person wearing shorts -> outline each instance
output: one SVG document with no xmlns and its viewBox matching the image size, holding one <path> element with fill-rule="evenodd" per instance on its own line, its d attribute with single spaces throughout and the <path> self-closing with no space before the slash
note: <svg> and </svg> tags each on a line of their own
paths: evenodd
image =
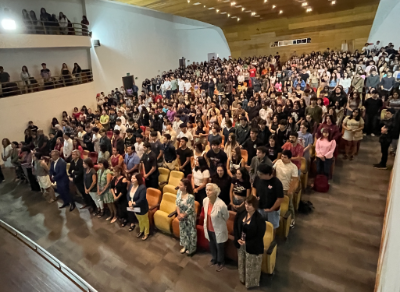
<svg viewBox="0 0 400 292">
<path fill-rule="evenodd" d="M 42 154 L 40 153 L 35 153 L 34 156 L 34 174 L 35 174 L 40 187 L 40 188 L 44 190 L 43 196 L 45 197 L 49 196 L 49 203 L 56 201 L 55 193 L 49 176 L 49 168 L 44 159 L 42 159 Z"/>
</svg>

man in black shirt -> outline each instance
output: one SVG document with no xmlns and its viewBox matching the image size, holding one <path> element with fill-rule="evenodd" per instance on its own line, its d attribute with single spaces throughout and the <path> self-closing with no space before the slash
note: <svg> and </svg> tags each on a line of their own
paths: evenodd
<svg viewBox="0 0 400 292">
<path fill-rule="evenodd" d="M 302 79 L 307 85 L 307 80 L 309 79 L 309 75 L 310 74 L 306 73 L 306 69 L 305 68 L 301 71 L 303 72 L 300 74 L 301 81 Z"/>
<path fill-rule="evenodd" d="M 133 134 L 133 129 L 129 128 L 126 130 L 127 136 L 125 138 L 125 147 L 131 146 L 133 147 L 136 142 L 136 138 Z"/>
<path fill-rule="evenodd" d="M 163 162 L 163 146 L 161 142 L 157 139 L 158 136 L 156 131 L 152 131 L 150 134 L 150 140 L 149 140 L 151 147 L 152 152 L 156 155 L 157 160 L 157 164 L 160 168 L 162 166 Z"/>
<path fill-rule="evenodd" d="M 289 137 L 291 131 L 287 124 L 287 120 L 285 119 L 281 119 L 283 120 L 279 120 L 279 126 L 275 134 L 277 143 L 279 148 L 281 147 L 288 141 Z"/>
<path fill-rule="evenodd" d="M 142 163 L 145 182 L 147 188 L 153 188 L 158 189 L 158 177 L 159 175 L 157 163 L 157 158 L 155 154 L 151 150 L 151 146 L 149 142 L 145 142 L 143 146 L 144 153 L 143 154 L 141 159 L 141 163 Z"/>
<path fill-rule="evenodd" d="M 221 150 L 219 142 L 215 140 L 211 142 L 211 147 L 212 149 L 208 151 L 206 155 L 207 157 L 210 161 L 210 174 L 211 176 L 215 174 L 216 174 L 217 169 L 217 165 L 221 163 L 221 164 L 225 166 L 227 162 L 227 156 L 225 152 Z"/>
<path fill-rule="evenodd" d="M 256 156 L 257 147 L 260 146 L 261 146 L 261 142 L 259 141 L 257 136 L 258 134 L 258 129 L 256 128 L 252 128 L 250 131 L 250 138 L 247 139 L 241 146 L 241 148 L 246 150 L 248 155 L 247 164 L 249 166 L 250 166 L 252 158 L 255 156 Z"/>
<path fill-rule="evenodd" d="M 269 138 L 271 135 L 271 133 L 268 127 L 266 127 L 266 121 L 262 119 L 258 122 L 260 130 L 258 134 L 258 139 L 259 139 L 262 146 L 266 146 L 269 142 Z"/>
<path fill-rule="evenodd" d="M 101 136 L 100 141 L 100 146 L 103 145 L 105 145 L 107 149 L 111 156 L 112 152 L 112 148 L 111 141 L 107 136 L 106 130 L 104 128 L 99 131 L 99 132 Z"/>
<path fill-rule="evenodd" d="M 277 178 L 273 176 L 273 169 L 271 165 L 265 164 L 260 164 L 257 169 L 257 173 L 258 175 L 255 179 L 253 184 L 252 193 L 255 196 L 259 199 L 259 212 L 263 217 L 264 219 L 272 224 L 275 230 L 279 227 L 280 213 L 280 206 L 284 197 L 283 188 L 281 181 Z"/>
<path fill-rule="evenodd" d="M 187 137 L 182 137 L 180 140 L 180 147 L 177 151 L 177 156 L 179 160 L 180 164 L 179 170 L 184 172 L 184 176 L 186 177 L 187 175 L 192 174 L 190 157 L 194 156 L 193 155 L 193 151 L 186 146 L 188 145 L 186 145 L 188 141 Z"/>
<path fill-rule="evenodd" d="M 89 151 L 90 152 L 94 152 L 94 145 L 92 141 L 92 135 L 93 137 L 92 129 L 89 123 L 88 125 L 87 123 L 86 128 L 86 133 L 83 137 L 83 142 L 85 146 L 85 149 Z"/>
</svg>

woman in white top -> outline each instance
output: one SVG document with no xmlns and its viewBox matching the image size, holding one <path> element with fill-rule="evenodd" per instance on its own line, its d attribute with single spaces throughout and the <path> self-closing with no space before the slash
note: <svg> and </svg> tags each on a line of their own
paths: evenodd
<svg viewBox="0 0 400 292">
<path fill-rule="evenodd" d="M 224 267 L 224 245 L 228 238 L 228 232 L 226 223 L 229 218 L 229 213 L 226 204 L 218 197 L 221 191 L 217 185 L 209 182 L 206 186 L 206 191 L 207 197 L 203 200 L 204 216 L 204 222 L 203 224 L 205 236 L 209 241 L 209 245 L 212 257 L 210 265 L 212 266 L 217 265 L 216 270 L 218 272 L 222 271 Z"/>
<path fill-rule="evenodd" d="M 29 88 L 30 84 L 30 75 L 26 66 L 23 66 L 22 69 L 20 76 L 22 81 L 23 81 L 26 93 L 28 93 Z"/>
<path fill-rule="evenodd" d="M 358 108 L 353 111 L 351 116 L 345 118 L 342 125 L 343 129 L 345 130 L 342 138 L 345 140 L 345 152 L 344 159 L 350 158 L 352 160 L 357 151 L 358 145 L 363 138 L 364 121 L 360 115 L 360 111 Z"/>
<path fill-rule="evenodd" d="M 242 168 L 240 167 L 245 167 L 245 163 L 244 160 L 241 155 L 241 151 L 240 147 L 237 147 L 233 149 L 230 157 L 228 157 L 227 164 L 227 172 L 230 177 L 234 177 L 234 175 L 238 169 Z"/>
<path fill-rule="evenodd" d="M 210 178 L 210 174 L 206 160 L 202 157 L 198 157 L 194 162 L 195 166 L 192 171 L 192 180 L 193 192 L 195 196 L 195 200 L 202 204 L 203 201 L 206 196 L 206 192 L 205 188 L 209 178 Z"/>
<path fill-rule="evenodd" d="M 5 137 L 2 141 L 2 145 L 3 149 L 2 158 L 5 167 L 9 168 L 13 167 L 13 163 L 12 165 L 11 160 L 12 146 L 10 140 L 6 138 Z"/>
<path fill-rule="evenodd" d="M 225 113 L 225 117 L 222 119 L 221 126 L 222 131 L 226 126 L 226 121 L 229 120 L 232 122 L 233 125 L 233 119 L 232 119 L 229 111 L 226 111 Z"/>
<path fill-rule="evenodd" d="M 59 14 L 59 19 L 58 21 L 60 29 L 61 34 L 66 35 L 68 32 L 68 20 L 66 16 L 61 12 Z"/>
<path fill-rule="evenodd" d="M 228 159 L 232 157 L 232 150 L 240 146 L 236 140 L 236 135 L 234 133 L 230 133 L 228 137 L 228 140 L 224 147 L 224 152 L 227 154 L 228 158 Z"/>
<path fill-rule="evenodd" d="M 339 81 L 339 86 L 340 84 L 347 95 L 348 93 L 349 89 L 351 85 L 351 77 L 350 79 L 347 72 L 344 72 L 343 79 L 342 77 Z"/>
<path fill-rule="evenodd" d="M 94 151 L 98 153 L 100 152 L 100 144 L 101 134 L 100 136 L 98 128 L 95 128 L 91 131 L 93 131 L 92 141 L 94 145 Z"/>
</svg>

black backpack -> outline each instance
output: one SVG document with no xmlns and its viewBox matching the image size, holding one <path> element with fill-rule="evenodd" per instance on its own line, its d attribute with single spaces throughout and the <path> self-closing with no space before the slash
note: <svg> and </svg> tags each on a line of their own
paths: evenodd
<svg viewBox="0 0 400 292">
<path fill-rule="evenodd" d="M 299 207 L 298 212 L 303 214 L 307 214 L 307 215 L 312 212 L 315 208 L 314 208 L 312 203 L 309 201 L 303 201 L 301 200 L 299 204 Z"/>
</svg>

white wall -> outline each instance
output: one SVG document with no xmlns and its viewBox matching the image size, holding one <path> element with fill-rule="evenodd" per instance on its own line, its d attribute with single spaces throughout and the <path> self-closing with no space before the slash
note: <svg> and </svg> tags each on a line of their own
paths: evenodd
<svg viewBox="0 0 400 292">
<path fill-rule="evenodd" d="M 187 60 L 199 62 L 207 60 L 207 53 L 218 53 L 220 57 L 230 57 L 230 49 L 221 29 L 205 23 L 130 5 L 96 0 L 86 0 L 86 10 L 91 23 L 92 39 L 99 39 L 102 46 L 91 49 L 92 63 L 96 85 L 96 90 L 107 92 L 116 87 L 122 86 L 122 77 L 129 73 L 139 78 L 134 82 L 141 88 L 141 84 L 144 79 L 154 77 L 164 70 L 175 69 L 179 66 L 179 60 L 183 55 Z"/>
<path fill-rule="evenodd" d="M 374 43 L 378 40 L 380 40 L 382 45 L 386 46 L 391 41 L 396 49 L 400 46 L 400 31 L 398 27 L 398 22 L 400 14 L 400 0 L 380 0 L 380 3 L 369 35 L 368 42 L 373 42 Z"/>
<path fill-rule="evenodd" d="M 84 105 L 94 110 L 96 107 L 96 103 L 94 87 L 94 82 L 84 84 L 56 89 L 49 90 L 28 94 L 4 98 L 0 98 L 0 138 L 8 138 L 12 141 L 23 141 L 24 135 L 23 133 L 27 126 L 28 121 L 32 120 L 38 127 L 43 129 L 46 135 L 49 131 L 52 118 L 55 117 L 60 121 L 63 111 L 67 111 L 71 115 L 74 107 L 80 108 Z"/>
<path fill-rule="evenodd" d="M 53 48 L 84 47 L 91 48 L 91 41 L 90 37 L 86 36 L 64 35 L 52 35 L 20 34 L 0 34 L 0 49 L 25 48 Z"/>
<path fill-rule="evenodd" d="M 84 48 L 48 48 L 46 49 L 2 49 L 0 55 L 0 66 L 3 66 L 5 71 L 10 74 L 11 81 L 16 80 L 20 80 L 20 74 L 23 65 L 27 66 L 30 74 L 33 77 L 40 77 L 41 63 L 46 63 L 48 68 L 50 69 L 53 76 L 60 75 L 62 63 L 66 63 L 72 73 L 74 63 L 76 62 L 80 65 L 82 69 L 89 69 L 90 62 L 89 58 L 88 49 Z"/>
<path fill-rule="evenodd" d="M 80 23 L 82 19 L 83 9 L 82 0 L 0 0 L 0 19 L 4 8 L 8 8 L 16 20 L 22 20 L 22 10 L 25 9 L 29 12 L 30 10 L 34 11 L 38 20 L 40 20 L 40 10 L 43 6 L 49 14 L 55 14 L 58 18 L 59 12 L 63 12 L 72 23 Z"/>
<path fill-rule="evenodd" d="M 381 244 L 381 250 L 378 265 L 378 270 L 375 292 L 391 292 L 400 291 L 400 267 L 399 263 L 400 255 L 400 227 L 399 229 L 400 214 L 400 160 L 398 156 L 396 157 L 392 173 L 391 187 L 389 192 L 384 225 L 383 230 Z"/>
</svg>

